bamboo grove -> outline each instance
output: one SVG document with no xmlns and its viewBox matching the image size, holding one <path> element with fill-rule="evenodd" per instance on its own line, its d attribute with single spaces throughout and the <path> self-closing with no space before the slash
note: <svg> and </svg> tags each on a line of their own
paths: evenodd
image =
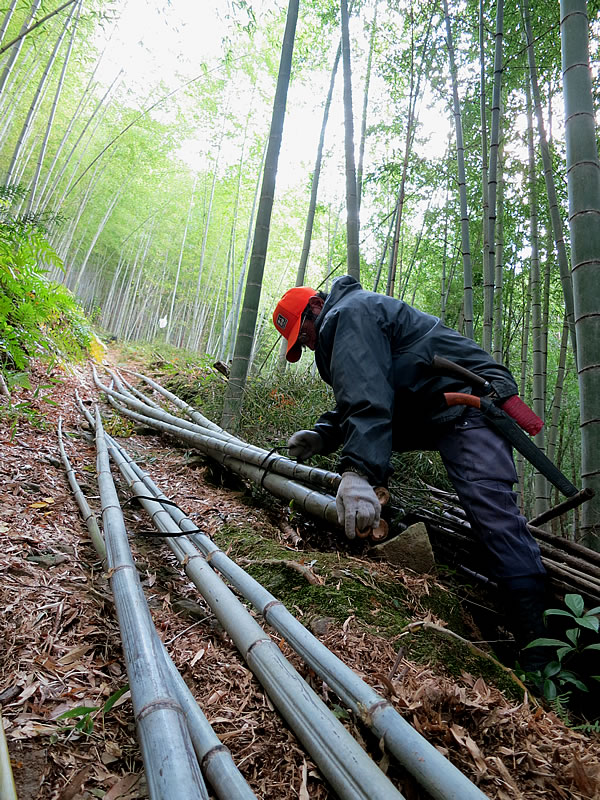
<svg viewBox="0 0 600 800">
<path fill-rule="evenodd" d="M 600 23 L 597 0 L 533 0 L 512 4 L 451 0 L 422 4 L 384 0 L 218 2 L 220 54 L 203 57 L 201 46 L 170 75 L 139 82 L 130 67 L 111 59 L 111 42 L 125 12 L 125 4 L 91 0 L 12 2 L 0 18 L 0 161 L 3 215 L 41 228 L 62 262 L 39 260 L 48 277 L 70 289 L 100 330 L 119 339 L 158 341 L 232 363 L 223 424 L 234 430 L 248 373 L 276 374 L 284 366 L 269 318 L 276 297 L 294 283 L 326 288 L 333 277 L 347 272 L 360 278 L 365 287 L 407 300 L 477 340 L 515 373 L 523 396 L 547 423 L 537 442 L 577 484 L 596 489 L 596 499 L 584 507 L 579 534 L 597 550 L 600 513 L 600 287 L 600 172 L 595 121 Z M 546 482 L 520 465 L 521 494 L 536 515 L 555 500 Z M 177 2 L 155 10 L 165 31 L 174 25 Z M 135 19 L 135 33 L 144 52 L 144 19 Z M 189 24 L 202 28 L 202 11 Z"/>
</svg>

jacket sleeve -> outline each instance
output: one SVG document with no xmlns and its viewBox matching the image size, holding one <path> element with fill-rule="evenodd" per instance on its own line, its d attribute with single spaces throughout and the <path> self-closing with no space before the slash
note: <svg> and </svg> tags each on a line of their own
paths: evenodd
<svg viewBox="0 0 600 800">
<path fill-rule="evenodd" d="M 322 454 L 328 454 L 333 452 L 339 448 L 343 441 L 343 433 L 340 424 L 341 420 L 339 411 L 337 405 L 333 410 L 326 412 L 320 416 L 314 426 L 314 430 L 321 436 L 324 444 Z"/>
<path fill-rule="evenodd" d="M 341 472 L 352 468 L 364 473 L 373 485 L 384 484 L 391 471 L 389 465 L 392 449 L 392 422 L 394 410 L 394 397 L 391 329 L 377 308 L 356 305 L 350 308 L 341 308 L 324 333 L 327 339 L 328 350 L 331 354 L 329 364 L 332 385 L 336 400 L 336 420 L 344 442 L 340 465 Z"/>
</svg>

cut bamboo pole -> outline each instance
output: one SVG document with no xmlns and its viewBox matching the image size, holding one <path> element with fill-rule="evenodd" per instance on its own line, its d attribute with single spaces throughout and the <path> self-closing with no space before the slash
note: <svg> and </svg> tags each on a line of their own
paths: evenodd
<svg viewBox="0 0 600 800">
<path fill-rule="evenodd" d="M 480 799 L 484 797 L 478 789 L 405 721 L 392 706 L 363 681 L 315 637 L 272 595 L 235 563 L 204 534 L 195 534 L 191 539 L 213 568 L 217 569 L 263 616 L 288 642 L 303 659 L 336 693 L 345 704 L 385 743 L 386 747 L 411 774 L 425 787 L 432 797 L 447 800 L 451 798 Z M 134 492 L 141 498 L 150 492 L 158 500 L 168 500 L 152 480 L 127 454 L 124 448 L 109 438 L 109 447 L 111 455 Z M 166 512 L 175 523 L 178 531 L 197 531 L 197 526 L 169 501 L 161 511 L 161 517 Z M 186 539 L 177 539 L 179 545 L 188 561 L 196 555 L 186 544 Z M 156 511 L 150 515 L 155 520 Z"/>
<path fill-rule="evenodd" d="M 84 495 L 78 482 L 65 450 L 62 433 L 62 416 L 58 422 L 58 439 L 60 452 L 69 484 L 70 485 L 93 544 L 104 566 L 107 557 L 104 539 L 99 527 L 96 516 L 92 511 Z"/>
<path fill-rule="evenodd" d="M 158 502 L 139 497 L 140 501 L 151 517 L 157 529 L 165 535 L 167 543 L 181 562 L 188 576 L 195 584 L 219 621 L 228 632 L 249 666 L 266 690 L 274 703 L 313 758 L 326 778 L 341 798 L 355 800 L 391 800 L 402 796 L 283 656 L 278 646 L 267 635 L 214 572 L 191 542 L 167 537 L 181 534 L 180 528 Z M 137 482 L 145 498 L 147 489 L 126 463 L 119 467 L 134 491 Z"/>
<path fill-rule="evenodd" d="M 191 740 L 202 770 L 206 776 L 219 800 L 229 800 L 233 798 L 241 800 L 256 800 L 256 797 L 237 768 L 227 747 L 221 743 L 171 659 L 158 634 L 154 631 L 155 643 L 165 669 L 165 674 L 185 714 Z M 96 423 L 77 397 L 79 407 L 93 429 Z M 104 434 L 109 446 L 116 445 L 113 440 Z M 76 499 L 84 498 L 78 485 Z M 79 507 L 85 517 L 87 503 Z M 104 542 L 99 531 L 103 548 Z"/>
<path fill-rule="evenodd" d="M 0 714 L 0 797 L 3 800 L 18 800 L 11 766 L 7 742 L 3 726 L 1 712 Z"/>
<path fill-rule="evenodd" d="M 122 640 L 139 740 L 150 796 L 154 800 L 169 800 L 175 796 L 184 797 L 188 800 L 208 800 L 208 795 L 190 739 L 182 707 L 169 696 L 168 683 L 161 669 L 152 622 L 129 548 L 126 529 L 112 477 L 100 415 L 96 409 L 97 474 L 102 507 L 103 528 L 105 533 L 109 571 Z"/>
<path fill-rule="evenodd" d="M 305 485 L 231 455 L 227 455 L 225 451 L 236 446 L 225 443 L 222 449 L 212 444 L 207 438 L 192 432 L 148 418 L 112 401 L 115 407 L 123 414 L 131 419 L 151 426 L 168 433 L 195 447 L 202 447 L 206 440 L 206 448 L 210 450 L 210 454 L 217 462 L 269 491 L 276 496 L 287 501 L 293 501 L 296 507 L 305 512 L 322 518 L 334 525 L 339 526 L 336 504 L 333 496 L 323 494 Z M 280 462 L 275 461 L 274 466 L 281 468 L 285 461 L 282 457 Z"/>
<path fill-rule="evenodd" d="M 247 476 L 265 486 L 267 478 L 282 477 L 319 486 L 331 492 L 336 492 L 341 478 L 339 474 L 301 464 L 285 457 L 245 443 L 241 440 L 216 431 L 210 431 L 186 420 L 176 417 L 161 409 L 149 407 L 133 397 L 115 391 L 101 383 L 96 377 L 96 385 L 107 394 L 109 401 L 120 413 L 142 424 L 172 435 L 210 455 L 223 463 L 222 458 L 227 457 L 227 465 L 239 473 L 244 472 Z M 269 480 L 278 495 L 290 499 L 286 494 L 280 494 L 282 482 Z M 244 463 L 243 468 L 237 462 Z"/>
</svg>

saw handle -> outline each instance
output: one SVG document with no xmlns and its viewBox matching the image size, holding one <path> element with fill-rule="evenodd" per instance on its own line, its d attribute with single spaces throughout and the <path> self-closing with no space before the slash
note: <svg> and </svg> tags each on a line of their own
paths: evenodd
<svg viewBox="0 0 600 800">
<path fill-rule="evenodd" d="M 473 407 L 478 409 L 481 407 L 480 398 L 470 394 L 450 392 L 444 393 L 444 397 L 448 406 L 463 405 Z"/>
<path fill-rule="evenodd" d="M 460 378 L 470 385 L 478 387 L 487 393 L 492 389 L 491 385 L 487 380 L 468 369 L 449 360 L 441 356 L 434 355 L 431 365 L 436 371 L 443 372 L 454 376 Z"/>
</svg>

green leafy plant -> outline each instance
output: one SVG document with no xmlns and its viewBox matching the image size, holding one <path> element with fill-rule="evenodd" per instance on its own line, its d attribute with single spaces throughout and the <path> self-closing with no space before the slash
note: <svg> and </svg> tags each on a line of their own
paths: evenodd
<svg viewBox="0 0 600 800">
<path fill-rule="evenodd" d="M 600 651 L 600 641 L 585 642 L 594 636 L 598 639 L 600 621 L 597 615 L 600 613 L 600 606 L 586 611 L 583 598 L 578 594 L 566 594 L 564 600 L 567 609 L 549 609 L 544 612 L 545 618 L 552 616 L 564 617 L 568 620 L 564 639 L 552 638 L 538 638 L 528 644 L 526 648 L 541 647 L 551 647 L 555 649 L 555 657 L 541 670 L 531 676 L 532 682 L 544 697 L 549 700 L 555 700 L 562 691 L 572 692 L 573 688 L 586 693 L 591 691 L 585 681 L 590 679 L 600 681 L 600 675 L 585 675 L 581 668 L 582 656 L 593 651 Z M 581 635 L 585 631 L 591 632 L 586 637 Z"/>
<path fill-rule="evenodd" d="M 11 373 L 23 374 L 32 356 L 39 356 L 48 360 L 81 357 L 87 350 L 91 336 L 91 330 L 83 312 L 65 286 L 48 281 L 46 274 L 49 268 L 63 269 L 62 262 L 45 237 L 44 221 L 39 217 L 14 217 L 9 209 L 18 193 L 18 187 L 0 187 L 0 368 L 8 385 L 24 385 L 17 379 L 11 379 Z"/>
<path fill-rule="evenodd" d="M 94 730 L 96 719 L 99 717 L 103 718 L 108 714 L 115 704 L 129 689 L 129 685 L 126 684 L 110 696 L 102 706 L 78 706 L 64 712 L 56 718 L 58 720 L 73 720 L 74 724 L 63 727 L 60 732 L 66 733 L 70 736 L 77 731 L 90 736 Z M 54 734 L 51 738 L 53 742 L 57 741 L 59 734 Z"/>
</svg>

